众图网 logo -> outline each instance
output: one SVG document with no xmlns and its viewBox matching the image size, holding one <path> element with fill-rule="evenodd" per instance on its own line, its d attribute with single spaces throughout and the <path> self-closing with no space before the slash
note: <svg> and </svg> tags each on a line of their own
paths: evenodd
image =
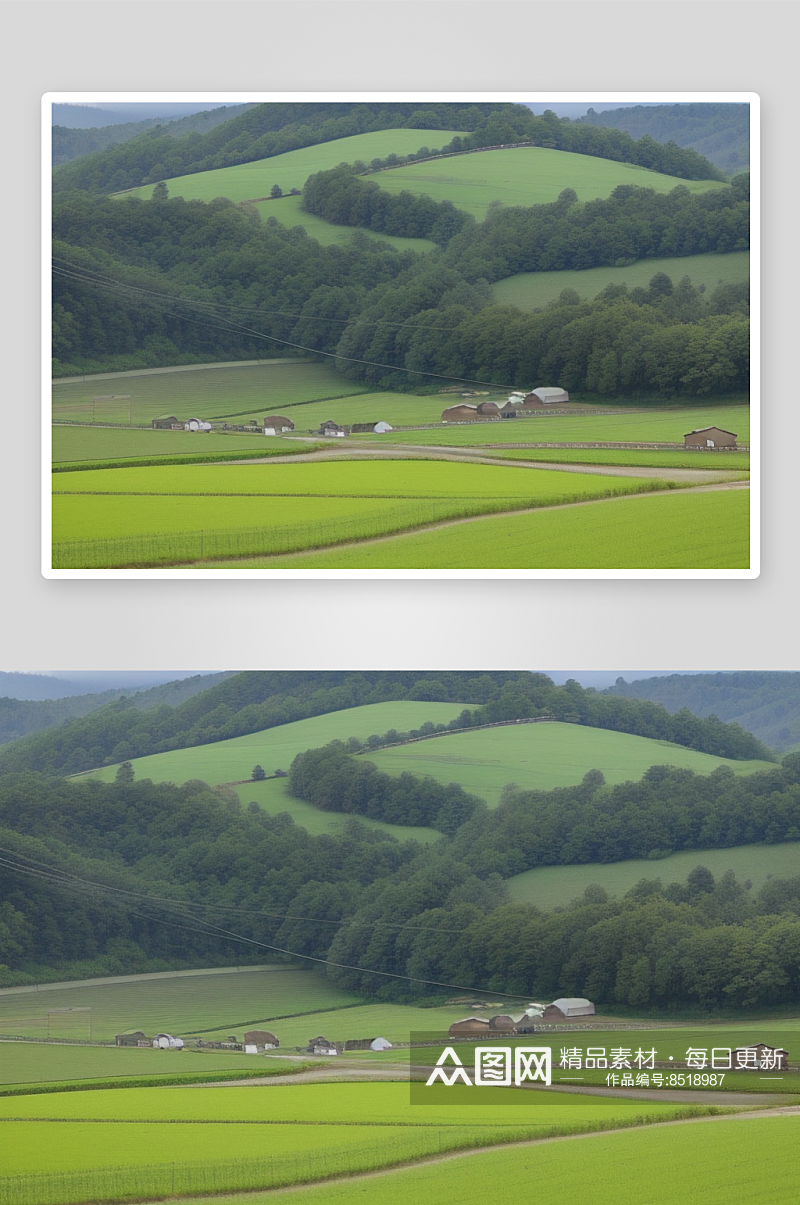
<svg viewBox="0 0 800 1205">
<path fill-rule="evenodd" d="M 477 1046 L 475 1050 L 474 1067 L 474 1080 L 470 1078 L 464 1065 L 452 1046 L 444 1049 L 425 1085 L 441 1082 L 448 1087 L 457 1082 L 470 1086 L 517 1086 L 538 1081 L 550 1087 L 552 1055 L 550 1047 L 533 1047 Z"/>
</svg>

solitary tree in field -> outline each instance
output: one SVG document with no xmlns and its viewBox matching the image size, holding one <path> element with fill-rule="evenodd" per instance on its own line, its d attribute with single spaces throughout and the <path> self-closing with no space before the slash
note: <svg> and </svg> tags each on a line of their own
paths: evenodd
<svg viewBox="0 0 800 1205">
<path fill-rule="evenodd" d="M 133 767 L 129 761 L 125 761 L 118 767 L 115 778 L 116 783 L 129 783 L 134 781 L 134 771 Z"/>
<path fill-rule="evenodd" d="M 164 181 L 160 181 L 154 187 L 152 195 L 152 200 L 157 201 L 167 201 L 169 194 L 167 185 Z"/>
<path fill-rule="evenodd" d="M 251 777 L 253 781 L 260 781 L 265 779 L 266 775 L 264 769 L 259 765 L 257 765 L 253 768 Z"/>
<path fill-rule="evenodd" d="M 270 196 L 273 198 L 280 198 L 283 194 L 281 187 L 276 184 L 271 187 Z"/>
</svg>

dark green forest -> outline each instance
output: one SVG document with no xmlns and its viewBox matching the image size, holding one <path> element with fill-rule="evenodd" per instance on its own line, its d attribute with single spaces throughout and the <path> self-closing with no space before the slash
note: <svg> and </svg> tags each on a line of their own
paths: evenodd
<svg viewBox="0 0 800 1205">
<path fill-rule="evenodd" d="M 660 105 L 639 105 L 597 113 L 591 108 L 586 115 L 577 119 L 578 124 L 618 129 L 638 140 L 647 135 L 659 142 L 674 141 L 679 147 L 689 147 L 708 159 L 724 172 L 734 174 L 748 168 L 750 156 L 750 105 L 734 103 L 698 102 Z"/>
</svg>

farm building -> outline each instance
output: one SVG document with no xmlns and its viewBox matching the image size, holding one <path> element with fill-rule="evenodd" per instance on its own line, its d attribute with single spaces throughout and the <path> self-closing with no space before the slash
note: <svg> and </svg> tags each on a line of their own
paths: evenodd
<svg viewBox="0 0 800 1205">
<path fill-rule="evenodd" d="M 150 1041 L 143 1032 L 138 1031 L 125 1031 L 124 1033 L 116 1035 L 114 1044 L 118 1047 L 137 1047 L 142 1041 L 150 1046 Z"/>
<path fill-rule="evenodd" d="M 171 429 L 182 429 L 183 425 L 175 415 L 163 415 L 157 417 L 152 420 L 152 429 L 156 430 Z"/>
<path fill-rule="evenodd" d="M 542 1015 L 544 1020 L 552 1020 L 556 1021 L 566 1019 L 594 1015 L 595 1007 L 593 1003 L 583 998 L 558 998 L 545 1008 Z"/>
<path fill-rule="evenodd" d="M 382 1037 L 374 1037 L 376 1038 L 353 1039 L 349 1040 L 344 1043 L 344 1051 L 363 1050 L 369 1050 L 378 1051 L 392 1048 L 392 1044 L 386 1039 Z"/>
<path fill-rule="evenodd" d="M 694 430 L 684 435 L 684 442 L 686 447 L 713 449 L 721 447 L 736 448 L 737 435 L 728 431 L 714 427 Z"/>
<path fill-rule="evenodd" d="M 318 430 L 319 434 L 332 437 L 343 437 L 345 434 L 345 429 L 333 420 L 327 420 L 321 424 Z"/>
<path fill-rule="evenodd" d="M 458 422 L 475 420 L 479 417 L 477 406 L 462 403 L 445 409 L 442 413 L 441 418 L 443 422 Z"/>
<path fill-rule="evenodd" d="M 338 1055 L 343 1047 L 342 1043 L 336 1043 L 332 1042 L 323 1036 L 317 1036 L 309 1040 L 307 1052 L 319 1055 Z"/>
<path fill-rule="evenodd" d="M 477 414 L 483 417 L 498 418 L 500 413 L 500 409 L 496 403 L 492 401 L 478 403 L 477 410 Z"/>
<path fill-rule="evenodd" d="M 263 421 L 264 435 L 269 436 L 279 435 L 283 433 L 294 429 L 294 423 L 290 419 L 283 416 L 275 415 L 265 417 Z"/>
<path fill-rule="evenodd" d="M 481 1036 L 490 1034 L 490 1024 L 488 1020 L 481 1018 L 469 1017 L 453 1023 L 449 1028 L 448 1033 L 448 1037 L 468 1036 Z"/>
<path fill-rule="evenodd" d="M 764 1043 L 758 1043 L 752 1046 L 733 1050 L 731 1056 L 731 1069 L 746 1070 L 788 1070 L 788 1053 L 785 1049 L 774 1048 Z"/>
<path fill-rule="evenodd" d="M 212 429 L 211 424 L 202 419 L 196 418 L 191 418 L 184 423 L 184 430 L 196 432 L 199 431 L 210 432 Z"/>
<path fill-rule="evenodd" d="M 152 1047 L 162 1049 L 175 1049 L 180 1050 L 184 1048 L 184 1043 L 182 1039 L 174 1037 L 165 1033 L 159 1033 L 152 1040 Z"/>
<path fill-rule="evenodd" d="M 259 1030 L 247 1031 L 244 1036 L 244 1043 L 247 1045 L 253 1045 L 260 1049 L 278 1048 L 280 1044 L 278 1039 L 274 1034 L 269 1031 Z"/>
<path fill-rule="evenodd" d="M 391 431 L 394 429 L 389 424 L 384 421 L 379 421 L 381 422 L 376 423 L 373 429 L 375 433 L 386 433 Z"/>
<path fill-rule="evenodd" d="M 568 392 L 558 387 L 538 387 L 525 395 L 522 405 L 526 408 L 538 408 L 544 406 L 569 403 L 569 397 Z"/>
<path fill-rule="evenodd" d="M 522 1034 L 535 1032 L 532 1016 L 527 1012 L 519 1014 L 499 1014 L 489 1019 L 489 1027 L 492 1032 L 500 1032 L 512 1034 Z"/>
</svg>

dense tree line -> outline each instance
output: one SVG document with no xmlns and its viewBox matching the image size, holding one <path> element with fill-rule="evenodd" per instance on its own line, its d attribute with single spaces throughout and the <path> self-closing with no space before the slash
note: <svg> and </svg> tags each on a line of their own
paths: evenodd
<svg viewBox="0 0 800 1205">
<path fill-rule="evenodd" d="M 372 762 L 351 759 L 343 742 L 334 742 L 324 747 L 298 754 L 292 762 L 289 775 L 289 793 L 323 810 L 358 815 L 400 825 L 431 827 L 452 836 L 459 828 L 478 813 L 485 811 L 485 803 L 453 783 L 444 785 L 431 778 L 420 778 L 407 773 L 395 777 L 379 772 Z"/>
<path fill-rule="evenodd" d="M 700 102 L 658 105 L 638 105 L 596 113 L 592 108 L 586 115 L 577 119 L 578 124 L 612 128 L 624 131 L 637 140 L 647 134 L 659 142 L 673 141 L 682 147 L 689 147 L 708 159 L 723 171 L 731 174 L 748 167 L 750 154 L 750 107 L 746 104 Z"/>
<path fill-rule="evenodd" d="M 725 721 L 738 723 L 781 753 L 800 745 L 800 673 L 752 671 L 658 677 L 630 682 L 621 679 L 605 693 L 622 698 L 644 699 L 660 703 L 671 712 L 687 708 L 697 716 L 707 716 L 713 712 Z"/>
<path fill-rule="evenodd" d="M 474 218 L 448 201 L 436 202 L 429 197 L 404 191 L 397 195 L 386 192 L 375 181 L 362 179 L 357 173 L 357 167 L 341 165 L 331 171 L 317 173 L 309 177 L 303 189 L 303 209 L 334 224 L 359 227 L 396 236 L 429 239 L 443 246 L 467 224 L 474 224 Z"/>
<path fill-rule="evenodd" d="M 175 138 L 192 132 L 205 133 L 219 125 L 230 121 L 248 106 L 235 105 L 216 108 L 172 120 L 155 116 L 136 121 L 119 122 L 109 125 L 84 128 L 75 128 L 54 124 L 52 130 L 52 161 L 54 166 L 100 151 L 124 142 L 156 127 L 160 127 L 159 132 Z M 54 117 L 58 116 L 59 106 L 54 106 Z"/>
</svg>

